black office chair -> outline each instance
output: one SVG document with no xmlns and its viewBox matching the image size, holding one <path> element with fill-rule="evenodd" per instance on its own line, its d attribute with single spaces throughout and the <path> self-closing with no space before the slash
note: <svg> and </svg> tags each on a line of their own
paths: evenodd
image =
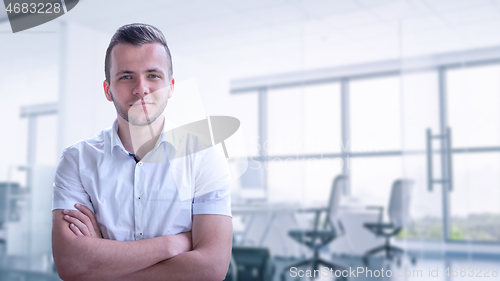
<svg viewBox="0 0 500 281">
<path fill-rule="evenodd" d="M 308 209 L 300 212 L 315 212 L 314 229 L 312 230 L 290 230 L 288 235 L 298 242 L 305 245 L 313 251 L 314 255 L 310 258 L 285 267 L 281 275 L 282 281 L 286 280 L 286 276 L 291 267 L 297 267 L 308 266 L 313 270 L 319 270 L 319 264 L 336 270 L 344 270 L 345 268 L 339 265 L 326 261 L 319 256 L 319 250 L 344 233 L 343 226 L 340 220 L 336 219 L 340 204 L 340 200 L 342 193 L 343 185 L 348 178 L 343 175 L 339 175 L 333 181 L 330 195 L 329 206 L 326 208 Z M 321 227 L 319 226 L 320 222 L 320 217 L 324 211 L 326 215 L 325 221 Z M 339 280 L 344 278 L 342 276 Z"/>
<path fill-rule="evenodd" d="M 275 266 L 271 258 L 270 252 L 268 248 L 255 247 L 233 246 L 230 264 L 225 280 L 226 281 L 272 281 L 275 270 Z"/>
<path fill-rule="evenodd" d="M 364 227 L 371 231 L 378 237 L 385 237 L 386 241 L 384 245 L 377 247 L 366 252 L 363 258 L 364 263 L 368 264 L 370 256 L 380 252 L 385 252 L 386 257 L 390 260 L 392 260 L 395 254 L 402 255 L 405 250 L 390 244 L 391 237 L 398 235 L 403 228 L 409 221 L 409 209 L 411 192 L 411 188 L 414 182 L 412 180 L 400 179 L 393 183 L 388 209 L 389 222 L 383 223 L 384 209 L 382 206 L 373 207 L 367 207 L 370 209 L 374 209 L 379 210 L 379 220 L 375 223 L 365 223 Z M 416 261 L 415 257 L 411 257 L 413 263 L 417 262 Z M 398 264 L 400 264 L 400 259 L 398 259 Z"/>
<path fill-rule="evenodd" d="M 228 271 L 224 280 L 222 281 L 238 281 L 238 277 L 237 266 L 235 261 L 233 255 L 231 255 L 230 263 L 229 266 Z"/>
</svg>

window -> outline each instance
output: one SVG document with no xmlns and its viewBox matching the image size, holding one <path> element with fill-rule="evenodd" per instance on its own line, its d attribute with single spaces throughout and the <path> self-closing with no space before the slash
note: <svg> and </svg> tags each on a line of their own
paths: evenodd
<svg viewBox="0 0 500 281">
<path fill-rule="evenodd" d="M 338 83 L 333 84 L 326 84 L 297 88 L 291 88 L 272 90 L 268 91 L 268 130 L 267 155 L 293 155 L 309 153 L 327 153 L 340 152 L 341 143 L 340 130 L 341 123 L 340 116 L 340 87 Z"/>
<path fill-rule="evenodd" d="M 427 239 L 447 241 L 500 241 L 500 177 L 498 173 L 500 166 L 500 64 L 455 69 L 444 66 L 420 72 L 403 72 L 397 76 L 378 76 L 374 74 L 373 78 L 361 79 L 342 78 L 347 84 L 348 106 L 346 120 L 342 120 L 340 83 L 267 90 L 267 119 L 268 139 L 266 145 L 268 175 L 267 180 L 269 201 L 295 203 L 310 205 L 325 204 L 334 177 L 342 171 L 343 164 L 347 165 L 351 178 L 351 195 L 365 205 L 375 205 L 387 207 L 392 185 L 397 179 L 409 179 L 414 181 L 411 195 L 410 212 L 412 224 L 401 233 L 400 238 Z M 443 123 L 451 128 L 453 190 L 444 189 L 447 179 L 440 169 L 446 166 L 447 152 L 441 149 L 442 141 L 446 134 L 440 130 Z M 349 128 L 349 149 L 351 154 L 346 163 L 335 155 L 341 153 L 342 123 Z M 427 132 L 430 128 L 432 136 L 432 178 L 434 182 L 430 191 L 428 183 Z"/>
<path fill-rule="evenodd" d="M 402 174 L 401 169 L 401 157 L 364 157 L 362 158 L 354 158 L 350 159 L 351 181 L 351 185 L 352 195 L 361 200 L 364 205 L 371 206 L 387 206 L 390 196 L 391 188 L 394 181 L 400 178 Z"/>
<path fill-rule="evenodd" d="M 240 120 L 240 128 L 243 132 L 244 137 L 248 156 L 259 156 L 259 139 L 258 124 L 259 120 L 258 113 L 259 115 L 258 102 L 258 93 L 252 92 L 253 93 L 238 94 L 231 96 L 231 102 L 230 111 L 228 115 L 236 118 Z M 242 156 L 246 156 L 244 155 L 235 155 L 235 157 Z"/>
<path fill-rule="evenodd" d="M 484 66 L 448 70 L 446 78 L 449 124 L 452 130 L 452 146 L 456 149 L 466 149 L 459 153 L 453 153 L 453 189 L 450 193 L 450 240 L 459 240 L 500 241 L 500 177 L 498 173 L 500 166 L 500 154 L 498 150 L 488 151 L 488 148 L 500 147 L 500 65 L 488 65 Z M 482 148 L 484 152 L 473 152 L 478 148 Z"/>
<path fill-rule="evenodd" d="M 449 124 L 453 131 L 453 147 L 494 146 L 500 146 L 500 66 L 497 65 L 468 68 L 461 68 L 448 71 L 447 76 L 447 92 Z"/>
<path fill-rule="evenodd" d="M 270 202 L 294 202 L 304 204 L 322 203 L 327 204 L 325 194 L 329 194 L 333 178 L 341 172 L 341 159 L 323 156 L 329 153 L 341 153 L 341 136 L 340 87 L 338 83 L 272 90 L 268 91 L 268 139 L 265 147 L 268 159 L 268 194 Z M 284 159 L 277 156 L 290 156 Z"/>
<path fill-rule="evenodd" d="M 450 195 L 451 202 L 450 206 L 451 212 L 451 235 L 450 239 L 455 240 L 469 240 L 500 241 L 500 176 L 498 172 L 500 169 L 500 153 L 494 153 L 456 154 L 453 156 L 454 180 L 454 188 Z"/>
<path fill-rule="evenodd" d="M 392 76 L 390 77 L 376 78 L 364 80 L 355 80 L 350 83 L 349 88 L 350 99 L 351 151 L 356 151 L 371 152 L 389 150 L 401 150 L 401 123 L 400 98 L 399 77 Z"/>
</svg>

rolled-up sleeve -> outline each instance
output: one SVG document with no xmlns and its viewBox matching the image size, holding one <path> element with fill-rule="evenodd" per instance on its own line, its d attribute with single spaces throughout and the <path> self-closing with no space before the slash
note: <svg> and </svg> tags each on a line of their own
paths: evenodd
<svg viewBox="0 0 500 281">
<path fill-rule="evenodd" d="M 78 166 L 78 161 L 79 157 L 77 148 L 69 147 L 64 150 L 56 170 L 53 186 L 53 191 L 52 210 L 59 209 L 70 209 L 77 210 L 74 206 L 77 203 L 84 205 L 94 212 L 93 206 L 91 202 L 89 194 L 85 190 L 81 181 Z"/>
<path fill-rule="evenodd" d="M 200 159 L 196 166 L 195 179 L 195 186 L 193 202 L 193 215 L 200 214 L 217 214 L 230 216 L 232 217 L 231 209 L 230 186 L 230 175 L 227 161 L 224 156 L 222 149 L 218 146 L 213 146 L 200 153 Z"/>
</svg>

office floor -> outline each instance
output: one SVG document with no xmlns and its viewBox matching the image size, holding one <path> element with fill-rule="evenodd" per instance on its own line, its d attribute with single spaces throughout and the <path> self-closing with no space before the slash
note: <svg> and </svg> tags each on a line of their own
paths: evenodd
<svg viewBox="0 0 500 281">
<path fill-rule="evenodd" d="M 435 258 L 417 258 L 416 264 L 412 264 L 410 259 L 406 257 L 402 259 L 399 266 L 397 260 L 388 261 L 381 257 L 375 257 L 371 259 L 368 266 L 365 266 L 360 257 L 345 257 L 333 257 L 329 260 L 343 265 L 354 273 L 353 277 L 346 278 L 349 280 L 400 280 L 411 281 L 422 280 L 445 281 L 468 280 L 498 280 L 500 277 L 498 270 L 500 269 L 500 259 L 470 259 L 457 257 Z M 280 274 L 285 268 L 296 260 L 278 258 L 274 259 L 276 269 L 273 281 L 281 281 Z M 310 280 L 337 280 L 333 277 L 330 277 L 330 272 L 323 271 L 323 276 Z M 311 279 L 304 277 L 291 277 L 295 274 L 288 271 L 286 280 L 306 280 Z M 392 277 L 387 277 L 387 270 L 390 270 Z M 357 274 L 358 267 L 365 272 Z M 381 277 L 381 269 L 384 268 L 384 277 Z M 447 268 L 449 268 L 449 277 L 446 273 Z M 372 271 L 373 276 L 370 277 L 370 273 L 368 270 Z"/>
</svg>

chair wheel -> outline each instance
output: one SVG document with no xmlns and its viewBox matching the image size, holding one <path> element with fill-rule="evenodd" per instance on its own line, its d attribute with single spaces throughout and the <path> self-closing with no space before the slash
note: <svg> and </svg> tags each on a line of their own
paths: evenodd
<svg viewBox="0 0 500 281">
<path fill-rule="evenodd" d="M 397 266 L 400 267 L 401 267 L 401 258 L 397 258 Z"/>
<path fill-rule="evenodd" d="M 369 265 L 369 261 L 368 257 L 363 257 L 362 260 L 365 266 L 368 266 Z"/>
<path fill-rule="evenodd" d="M 417 261 L 416 257 L 414 255 L 413 257 L 412 255 L 411 260 L 412 265 L 416 265 Z"/>
<path fill-rule="evenodd" d="M 281 281 L 286 281 L 286 275 L 284 271 L 281 275 L 281 279 L 280 277 Z"/>
</svg>

